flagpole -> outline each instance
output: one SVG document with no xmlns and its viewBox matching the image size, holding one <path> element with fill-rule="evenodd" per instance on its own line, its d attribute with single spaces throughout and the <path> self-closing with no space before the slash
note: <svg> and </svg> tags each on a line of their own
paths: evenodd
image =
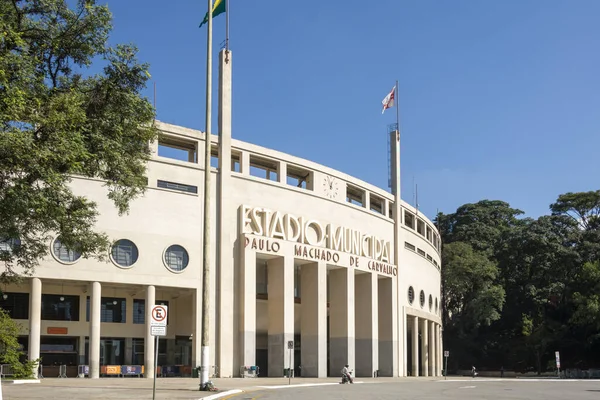
<svg viewBox="0 0 600 400">
<path fill-rule="evenodd" d="M 400 163 L 401 155 L 400 134 L 399 115 L 399 89 L 398 80 L 396 80 L 396 108 L 397 134 L 396 138 L 398 142 L 398 165 L 397 167 L 399 184 L 398 191 L 399 195 L 398 196 L 399 200 L 401 200 L 401 181 L 402 183 L 401 174 L 401 167 Z"/>
<path fill-rule="evenodd" d="M 209 343 L 209 292 L 210 284 L 209 280 L 210 260 L 210 227 L 211 221 L 210 217 L 211 210 L 210 206 L 211 186 L 211 115 L 212 111 L 211 107 L 212 103 L 212 34 L 213 0 L 208 0 L 208 16 L 207 43 L 206 85 L 205 134 L 204 192 L 203 195 L 204 199 L 203 222 L 203 258 L 202 281 L 202 314 L 201 363 L 200 390 L 208 390 L 209 354 L 210 354 Z"/>
<path fill-rule="evenodd" d="M 225 47 L 226 51 L 229 51 L 229 7 L 229 0 L 226 0 L 226 36 Z"/>
</svg>

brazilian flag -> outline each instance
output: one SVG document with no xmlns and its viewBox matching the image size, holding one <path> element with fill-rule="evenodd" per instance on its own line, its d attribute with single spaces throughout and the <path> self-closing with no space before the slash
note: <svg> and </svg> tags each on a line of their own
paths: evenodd
<svg viewBox="0 0 600 400">
<path fill-rule="evenodd" d="M 226 12 L 226 0 L 216 0 L 213 5 L 213 7 L 212 14 L 213 18 L 221 14 Z M 202 22 L 199 27 L 201 27 L 205 24 L 208 23 L 209 13 L 207 12 Z"/>
</svg>

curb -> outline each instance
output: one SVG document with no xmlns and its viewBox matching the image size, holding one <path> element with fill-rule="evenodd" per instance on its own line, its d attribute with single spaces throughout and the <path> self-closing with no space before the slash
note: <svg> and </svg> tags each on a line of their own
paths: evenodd
<svg viewBox="0 0 600 400">
<path fill-rule="evenodd" d="M 21 384 L 39 384 L 41 381 L 38 379 L 25 379 L 21 380 L 3 380 L 3 383 L 8 384 L 16 384 L 14 385 Z"/>
</svg>

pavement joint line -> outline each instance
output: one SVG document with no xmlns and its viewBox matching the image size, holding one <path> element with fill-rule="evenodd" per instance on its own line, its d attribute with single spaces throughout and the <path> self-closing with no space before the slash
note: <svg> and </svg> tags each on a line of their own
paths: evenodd
<svg viewBox="0 0 600 400">
<path fill-rule="evenodd" d="M 473 382 L 600 382 L 600 379 L 539 379 L 535 378 L 515 379 L 503 379 L 497 378 L 495 379 L 474 379 Z M 468 379 L 451 379 L 447 380 L 439 380 L 435 382 L 468 382 Z"/>
<path fill-rule="evenodd" d="M 232 389 L 234 390 L 230 390 L 212 395 L 211 395 L 197 399 L 198 400 L 210 400 L 219 399 L 224 397 L 233 395 L 238 394 L 244 392 L 240 389 Z"/>
</svg>

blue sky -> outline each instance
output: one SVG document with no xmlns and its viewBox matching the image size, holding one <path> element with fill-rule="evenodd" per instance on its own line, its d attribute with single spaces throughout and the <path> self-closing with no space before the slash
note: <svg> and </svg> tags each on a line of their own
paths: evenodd
<svg viewBox="0 0 600 400">
<path fill-rule="evenodd" d="M 438 210 L 452 213 L 459 205 L 484 199 L 501 199 L 535 217 L 548 212 L 548 207 L 561 192 L 599 190 L 600 149 L 600 23 L 600 0 L 505 0 L 501 1 L 427 0 L 332 1 L 286 0 L 230 0 L 231 47 L 233 54 L 233 137 L 306 158 L 345 172 L 387 189 L 387 125 L 396 121 L 393 109 L 381 116 L 381 101 L 398 78 L 400 85 L 403 199 L 413 203 L 413 179 L 418 185 L 420 209 L 431 217 Z M 163 121 L 204 130 L 206 28 L 197 29 L 207 9 L 207 1 L 126 0 L 108 2 L 115 20 L 111 42 L 134 42 L 139 48 L 139 59 L 151 63 L 152 80 L 156 82 L 158 118 Z M 225 15 L 214 19 L 214 102 L 213 129 L 216 133 L 217 52 L 225 35 Z M 152 98 L 152 82 L 144 94 Z"/>
</svg>

